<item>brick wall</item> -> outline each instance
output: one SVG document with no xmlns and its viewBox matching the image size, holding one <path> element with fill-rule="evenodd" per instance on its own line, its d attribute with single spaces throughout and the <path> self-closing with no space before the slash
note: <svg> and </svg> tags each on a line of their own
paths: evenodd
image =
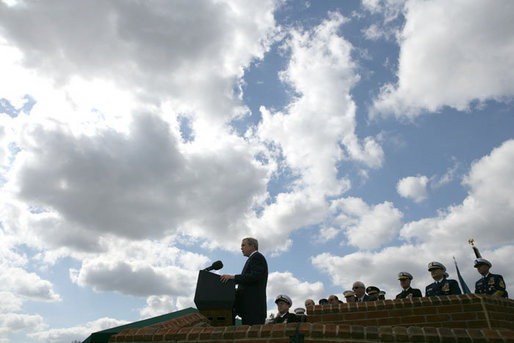
<svg viewBox="0 0 514 343">
<path fill-rule="evenodd" d="M 212 327 L 202 314 L 189 314 L 176 319 L 139 329 L 128 329 L 111 337 L 110 342 L 152 342 L 165 343 L 208 342 L 287 343 L 292 341 L 291 337 L 302 337 L 302 342 L 474 342 L 514 342 L 514 301 L 509 299 L 500 299 L 470 294 L 468 295 L 400 300 L 390 300 L 368 303 L 315 306 L 308 309 L 308 322 L 298 323 L 243 326 Z"/>
<path fill-rule="evenodd" d="M 338 306 L 326 305 L 322 306 L 318 305 L 307 309 L 309 316 L 309 322 L 334 322 L 349 323 L 367 326 L 381 326 L 385 325 L 396 326 L 444 327 L 453 328 L 493 328 L 514 330 L 514 301 L 509 299 L 488 297 L 471 294 L 422 298 L 402 299 L 350 304 L 344 303 Z"/>
</svg>

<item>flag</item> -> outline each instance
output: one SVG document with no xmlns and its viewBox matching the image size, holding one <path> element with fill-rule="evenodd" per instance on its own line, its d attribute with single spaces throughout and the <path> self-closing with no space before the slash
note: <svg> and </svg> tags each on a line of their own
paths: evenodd
<svg viewBox="0 0 514 343">
<path fill-rule="evenodd" d="M 455 257 L 453 257 L 457 273 L 460 285 L 461 285 L 462 290 L 464 294 L 468 293 L 472 293 L 471 292 L 466 283 L 462 277 L 457 264 Z"/>
</svg>

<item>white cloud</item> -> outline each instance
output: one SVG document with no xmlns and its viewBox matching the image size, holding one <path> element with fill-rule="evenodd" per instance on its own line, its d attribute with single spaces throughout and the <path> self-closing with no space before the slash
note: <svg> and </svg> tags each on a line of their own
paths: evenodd
<svg viewBox="0 0 514 343">
<path fill-rule="evenodd" d="M 126 324 L 128 322 L 109 318 L 101 318 L 94 321 L 86 323 L 86 326 L 78 326 L 66 328 L 52 329 L 46 330 L 36 329 L 35 331 L 27 336 L 43 341 L 51 343 L 67 343 L 78 340 L 82 341 L 88 337 L 91 333 Z"/>
<path fill-rule="evenodd" d="M 345 233 L 348 243 L 362 249 L 375 249 L 390 242 L 395 237 L 401 228 L 403 213 L 394 207 L 393 204 L 387 201 L 373 206 L 368 205 L 360 198 L 349 197 L 336 200 L 330 207 L 335 216 L 333 224 L 338 225 Z"/>
<path fill-rule="evenodd" d="M 34 330 L 40 330 L 45 328 L 44 324 L 43 319 L 40 315 L 34 315 L 14 313 L 0 313 L 0 342 L 10 342 L 9 336 L 14 333 L 27 332 L 31 332 Z"/>
<path fill-rule="evenodd" d="M 432 281 L 427 271 L 427 264 L 431 261 L 438 261 L 444 263 L 452 278 L 456 278 L 452 257 L 456 257 L 461 271 L 471 290 L 479 276 L 473 266 L 474 255 L 467 243 L 469 238 L 474 238 L 484 257 L 491 260 L 495 268 L 494 272 L 503 275 L 508 285 L 514 283 L 514 275 L 511 271 L 509 254 L 514 254 L 514 234 L 512 230 L 514 219 L 514 195 L 511 191 L 514 187 L 514 140 L 509 140 L 473 164 L 464 182 L 470 189 L 468 195 L 462 204 L 449 207 L 437 217 L 427 218 L 405 224 L 399 233 L 399 238 L 409 241 L 403 245 L 387 247 L 375 252 L 358 251 L 344 256 L 338 256 L 328 253 L 323 253 L 313 257 L 312 262 L 315 267 L 330 275 L 334 283 L 346 290 L 354 280 L 361 280 L 368 285 L 373 284 L 388 291 L 388 297 L 393 297 L 400 290 L 396 276 L 399 271 L 410 271 L 414 276 L 414 285 L 424 291 L 424 287 Z M 357 205 L 362 201 L 356 201 L 355 214 L 363 207 Z"/>
<path fill-rule="evenodd" d="M 429 179 L 425 176 L 411 176 L 400 179 L 397 184 L 397 190 L 398 194 L 405 198 L 409 198 L 413 200 L 418 203 L 428 198 L 427 186 Z"/>
<path fill-rule="evenodd" d="M 140 315 L 143 317 L 153 317 L 164 314 L 172 312 L 174 308 L 174 298 L 170 296 L 164 295 L 160 296 L 152 295 L 146 299 L 147 306 L 140 310 Z"/>
<path fill-rule="evenodd" d="M 514 4 L 509 0 L 491 2 L 487 1 L 462 1 L 448 2 L 443 0 L 431 1 L 412 0 L 406 3 L 404 16 L 406 21 L 400 36 L 401 50 L 399 60 L 398 83 L 385 85 L 374 105 L 375 112 L 393 113 L 397 116 L 413 117 L 425 111 L 436 112 L 447 106 L 466 111 L 474 101 L 483 102 L 490 99 L 501 101 L 510 99 L 514 94 L 514 24 L 511 19 L 514 14 Z"/>
</svg>

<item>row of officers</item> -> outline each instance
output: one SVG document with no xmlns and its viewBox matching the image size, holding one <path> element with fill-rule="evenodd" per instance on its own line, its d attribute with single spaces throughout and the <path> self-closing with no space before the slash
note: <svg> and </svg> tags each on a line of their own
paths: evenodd
<svg viewBox="0 0 514 343">
<path fill-rule="evenodd" d="M 492 266 L 491 262 L 483 258 L 478 258 L 474 261 L 474 265 L 481 277 L 475 284 L 475 293 L 501 297 L 508 297 L 505 283 L 502 275 L 490 273 L 490 269 Z M 425 297 L 444 295 L 449 295 L 462 294 L 461 290 L 457 281 L 452 279 L 448 279 L 446 268 L 442 263 L 433 261 L 428 264 L 428 270 L 435 281 L 425 287 Z M 407 272 L 400 272 L 398 276 L 399 281 L 403 291 L 396 295 L 396 299 L 401 299 L 411 297 L 423 297 L 422 293 L 420 289 L 412 288 L 411 283 L 413 276 Z M 369 298 L 360 298 L 360 295 L 356 294 L 355 283 L 352 291 L 346 291 L 344 294 L 347 299 L 352 296 L 357 297 L 356 301 L 362 301 L 377 300 L 383 299 L 383 293 L 377 287 L 371 286 L 365 290 Z"/>
<path fill-rule="evenodd" d="M 508 297 L 505 283 L 502 276 L 497 274 L 493 274 L 489 272 L 492 265 L 487 259 L 479 258 L 474 261 L 474 266 L 482 277 L 475 283 L 475 293 L 501 297 Z M 428 265 L 428 270 L 435 281 L 425 288 L 425 297 L 447 295 L 462 294 L 461 290 L 457 281 L 452 279 L 448 279 L 445 266 L 439 262 L 430 262 Z M 298 322 L 305 318 L 305 309 L 301 308 L 295 309 L 293 314 L 288 311 L 292 305 L 292 301 L 289 296 L 282 294 L 275 299 L 278 312 L 276 316 L 266 321 L 270 323 Z M 362 282 L 357 281 L 353 285 L 352 290 L 343 292 L 347 302 L 376 301 L 384 298 L 385 293 L 380 291 L 378 287 L 372 286 L 365 288 Z M 411 283 L 413 276 L 407 272 L 400 272 L 398 276 L 399 281 L 403 291 L 396 295 L 396 299 L 419 297 L 423 296 L 421 290 L 411 287 Z M 319 304 L 336 304 L 341 302 L 335 295 L 331 295 L 328 299 L 320 299 Z M 305 304 L 306 307 L 315 305 L 313 299 L 306 299 Z"/>
</svg>

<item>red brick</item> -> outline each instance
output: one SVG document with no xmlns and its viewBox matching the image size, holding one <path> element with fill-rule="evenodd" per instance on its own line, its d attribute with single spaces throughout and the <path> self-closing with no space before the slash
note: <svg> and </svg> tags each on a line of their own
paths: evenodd
<svg viewBox="0 0 514 343">
<path fill-rule="evenodd" d="M 233 339 L 235 338 L 236 326 L 227 326 L 223 334 L 223 338 L 226 339 Z M 190 339 L 189 337 L 188 335 L 188 339 Z"/>
<path fill-rule="evenodd" d="M 298 330 L 299 335 L 300 334 L 309 335 L 313 324 L 307 323 L 300 323 Z"/>
<path fill-rule="evenodd" d="M 412 342 L 423 342 L 425 341 L 425 337 L 424 333 L 420 327 L 419 327 L 412 326 L 407 328 L 407 333 L 409 337 L 409 341 Z"/>
<path fill-rule="evenodd" d="M 456 328 L 454 329 L 453 330 L 453 334 L 454 333 L 459 343 L 463 342 L 461 343 L 473 342 L 473 341 L 469 335 L 468 331 L 465 329 Z"/>
<path fill-rule="evenodd" d="M 379 338 L 379 334 L 378 327 L 376 326 L 367 326 L 369 327 L 365 327 L 365 338 L 368 339 L 377 339 Z"/>
<path fill-rule="evenodd" d="M 455 304 L 457 305 L 450 305 L 440 306 L 438 309 L 439 313 L 453 313 L 462 312 L 463 310 L 463 306 L 459 304 Z"/>
<path fill-rule="evenodd" d="M 485 336 L 480 329 L 468 329 L 467 331 L 469 335 L 474 343 L 486 343 L 487 341 L 486 337 Z"/>
<path fill-rule="evenodd" d="M 489 342 L 494 343 L 504 342 L 501 336 L 499 334 L 497 330 L 485 329 L 482 330 L 482 331 Z"/>
<path fill-rule="evenodd" d="M 457 342 L 457 338 L 452 330 L 448 328 L 437 328 L 437 331 L 442 342 L 449 342 L 447 343 L 453 342 Z"/>
<path fill-rule="evenodd" d="M 332 313 L 330 314 L 326 314 L 321 316 L 323 322 L 330 322 L 343 321 L 343 316 L 345 316 L 341 313 Z"/>
<path fill-rule="evenodd" d="M 192 327 L 187 336 L 187 339 L 190 340 L 198 340 L 200 336 L 200 333 L 206 328 L 202 327 Z"/>
<path fill-rule="evenodd" d="M 449 320 L 450 320 L 450 316 L 446 314 L 441 314 L 439 315 L 430 315 L 426 316 L 426 322 L 432 323 L 435 322 L 445 322 Z"/>
<path fill-rule="evenodd" d="M 380 326 L 379 329 L 379 337 L 381 342 L 391 342 L 394 340 L 393 331 L 392 327 L 390 326 Z"/>
<path fill-rule="evenodd" d="M 286 326 L 285 331 L 285 335 L 287 336 L 291 336 L 295 334 L 298 323 L 287 323 Z"/>
<path fill-rule="evenodd" d="M 223 338 L 224 330 L 225 332 L 226 327 L 214 327 L 210 338 L 213 339 L 219 339 Z"/>
<path fill-rule="evenodd" d="M 247 333 L 250 328 L 250 326 L 246 325 L 242 325 L 240 326 L 236 326 L 236 330 L 234 334 L 234 338 L 245 338 L 247 337 Z"/>
<path fill-rule="evenodd" d="M 423 316 L 409 316 L 405 317 L 402 317 L 401 319 L 401 323 L 404 324 L 409 324 L 416 325 L 420 323 L 424 323 L 425 321 L 425 317 Z"/>
<path fill-rule="evenodd" d="M 364 338 L 364 327 L 360 325 L 351 325 L 350 328 L 351 339 L 360 338 Z"/>
<path fill-rule="evenodd" d="M 514 331 L 510 330 L 498 330 L 500 335 L 504 338 L 505 342 L 514 342 Z"/>
<path fill-rule="evenodd" d="M 270 325 L 272 326 L 271 337 L 284 337 L 285 335 L 286 324 L 273 324 L 275 325 Z"/>
<path fill-rule="evenodd" d="M 351 328 L 350 330 L 350 325 L 345 324 L 341 324 L 339 325 L 338 326 L 338 337 L 349 338 L 350 338 Z"/>
<path fill-rule="evenodd" d="M 262 326 L 260 325 L 252 325 L 254 326 L 250 326 L 249 330 L 247 332 L 247 337 L 259 337 L 260 335 L 260 331 Z"/>
<path fill-rule="evenodd" d="M 274 324 L 272 325 L 254 325 L 256 326 L 260 326 L 261 328 L 259 337 L 271 337 L 271 333 L 272 329 L 276 326 L 280 326 L 283 330 L 284 324 Z"/>
<path fill-rule="evenodd" d="M 462 312 L 458 313 L 452 313 L 451 316 L 452 320 L 472 320 L 476 319 L 477 315 L 476 312 Z"/>
<path fill-rule="evenodd" d="M 320 337 L 318 338 L 324 337 L 324 326 L 325 325 L 316 323 L 312 325 L 311 337 Z"/>
<path fill-rule="evenodd" d="M 424 334 L 426 343 L 427 342 L 439 342 L 440 340 L 436 329 L 432 327 L 423 327 L 422 330 Z"/>
<path fill-rule="evenodd" d="M 326 324 L 325 327 L 325 332 L 324 337 L 336 337 L 337 335 L 337 325 L 335 324 Z"/>
<path fill-rule="evenodd" d="M 393 327 L 393 333 L 396 342 L 408 342 L 409 340 L 409 339 L 406 327 Z"/>
</svg>

